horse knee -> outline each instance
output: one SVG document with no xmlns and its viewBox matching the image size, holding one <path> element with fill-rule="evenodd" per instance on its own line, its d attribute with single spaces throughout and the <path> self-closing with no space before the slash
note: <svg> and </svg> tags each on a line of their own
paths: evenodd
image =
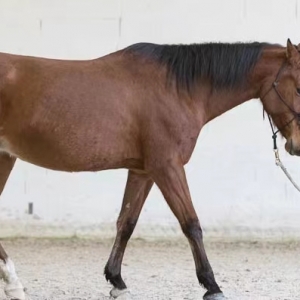
<svg viewBox="0 0 300 300">
<path fill-rule="evenodd" d="M 200 238 L 201 240 L 202 238 L 202 230 L 198 219 L 193 219 L 195 220 L 190 220 L 183 224 L 181 226 L 183 232 L 188 239 L 196 240 Z"/>
<path fill-rule="evenodd" d="M 126 240 L 130 238 L 134 230 L 137 223 L 137 219 L 129 219 L 124 222 L 123 222 L 120 220 L 118 220 L 117 227 L 119 234 L 120 232 L 121 238 Z"/>
</svg>

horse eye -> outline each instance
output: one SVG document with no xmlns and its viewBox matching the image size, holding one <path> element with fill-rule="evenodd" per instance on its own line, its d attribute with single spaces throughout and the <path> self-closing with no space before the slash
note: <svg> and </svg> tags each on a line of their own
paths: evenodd
<svg viewBox="0 0 300 300">
<path fill-rule="evenodd" d="M 297 93 L 300 97 L 300 88 L 297 88 Z"/>
</svg>

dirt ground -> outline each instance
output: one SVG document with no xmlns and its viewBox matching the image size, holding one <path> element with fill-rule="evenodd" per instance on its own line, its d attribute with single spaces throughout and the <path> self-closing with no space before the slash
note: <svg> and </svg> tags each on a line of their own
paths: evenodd
<svg viewBox="0 0 300 300">
<path fill-rule="evenodd" d="M 14 261 L 19 275 L 28 291 L 31 300 L 108 300 L 110 288 L 103 275 L 103 269 L 108 258 L 112 241 L 78 240 L 46 240 L 22 239 L 20 240 L 4 240 L 2 243 Z M 285 300 L 300 299 L 300 244 L 279 244 L 206 242 L 207 252 L 218 282 L 226 296 L 231 300 L 263 300 L 268 299 L 277 300 Z M 130 289 L 134 300 L 145 300 L 149 299 L 162 300 L 173 299 L 187 300 L 202 299 L 204 291 L 197 283 L 191 252 L 185 240 L 157 242 L 134 240 L 128 246 L 123 265 L 123 277 Z M 1 290 L 0 299 L 6 299 Z"/>
</svg>

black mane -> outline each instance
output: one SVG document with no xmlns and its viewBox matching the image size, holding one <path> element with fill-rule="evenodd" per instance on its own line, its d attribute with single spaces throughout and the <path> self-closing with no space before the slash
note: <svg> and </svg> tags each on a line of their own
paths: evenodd
<svg viewBox="0 0 300 300">
<path fill-rule="evenodd" d="M 168 75 L 174 76 L 178 87 L 189 89 L 201 79 L 207 79 L 212 85 L 213 89 L 228 89 L 241 87 L 247 78 L 248 75 L 258 61 L 263 49 L 269 44 L 254 42 L 252 43 L 212 43 L 181 45 L 161 45 L 149 43 L 140 43 L 129 46 L 125 51 L 129 51 L 154 58 L 160 63 L 166 66 L 168 71 Z"/>
</svg>

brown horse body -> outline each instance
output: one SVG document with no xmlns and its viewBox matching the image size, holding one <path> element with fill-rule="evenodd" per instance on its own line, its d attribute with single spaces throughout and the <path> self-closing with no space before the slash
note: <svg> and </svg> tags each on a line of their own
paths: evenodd
<svg viewBox="0 0 300 300">
<path fill-rule="evenodd" d="M 299 124 L 297 118 L 285 126 L 296 111 L 300 112 L 300 99 L 296 89 L 300 86 L 299 57 L 298 49 L 289 42 L 287 48 L 274 45 L 236 45 L 184 46 L 161 46 L 146 44 L 131 47 L 91 61 L 68 61 L 0 54 L 0 194 L 17 158 L 42 167 L 68 172 L 93 171 L 122 168 L 130 169 L 121 211 L 117 225 L 117 236 L 105 272 L 106 278 L 115 286 L 110 295 L 116 298 L 127 289 L 121 275 L 121 264 L 126 245 L 133 231 L 144 203 L 153 183 L 157 184 L 178 221 L 191 246 L 195 262 L 199 283 L 207 289 L 205 299 L 217 300 L 223 297 L 205 253 L 200 225 L 192 203 L 183 166 L 189 161 L 202 127 L 211 120 L 234 107 L 253 98 L 262 98 L 264 107 L 287 140 L 286 149 L 292 154 L 299 154 L 300 144 Z M 6 294 L 21 300 L 25 298 L 19 278 L 9 267 L 12 263 L 0 244 L 0 259 L 5 263 L 1 270 L 7 283 Z M 281 75 L 280 91 L 291 111 L 270 89 L 283 63 L 287 63 Z M 231 51 L 236 51 L 237 63 L 229 63 L 236 58 Z M 198 47 L 202 57 L 196 56 Z M 238 68 L 245 70 L 238 73 Z M 186 55 L 192 56 L 187 60 Z"/>
</svg>

